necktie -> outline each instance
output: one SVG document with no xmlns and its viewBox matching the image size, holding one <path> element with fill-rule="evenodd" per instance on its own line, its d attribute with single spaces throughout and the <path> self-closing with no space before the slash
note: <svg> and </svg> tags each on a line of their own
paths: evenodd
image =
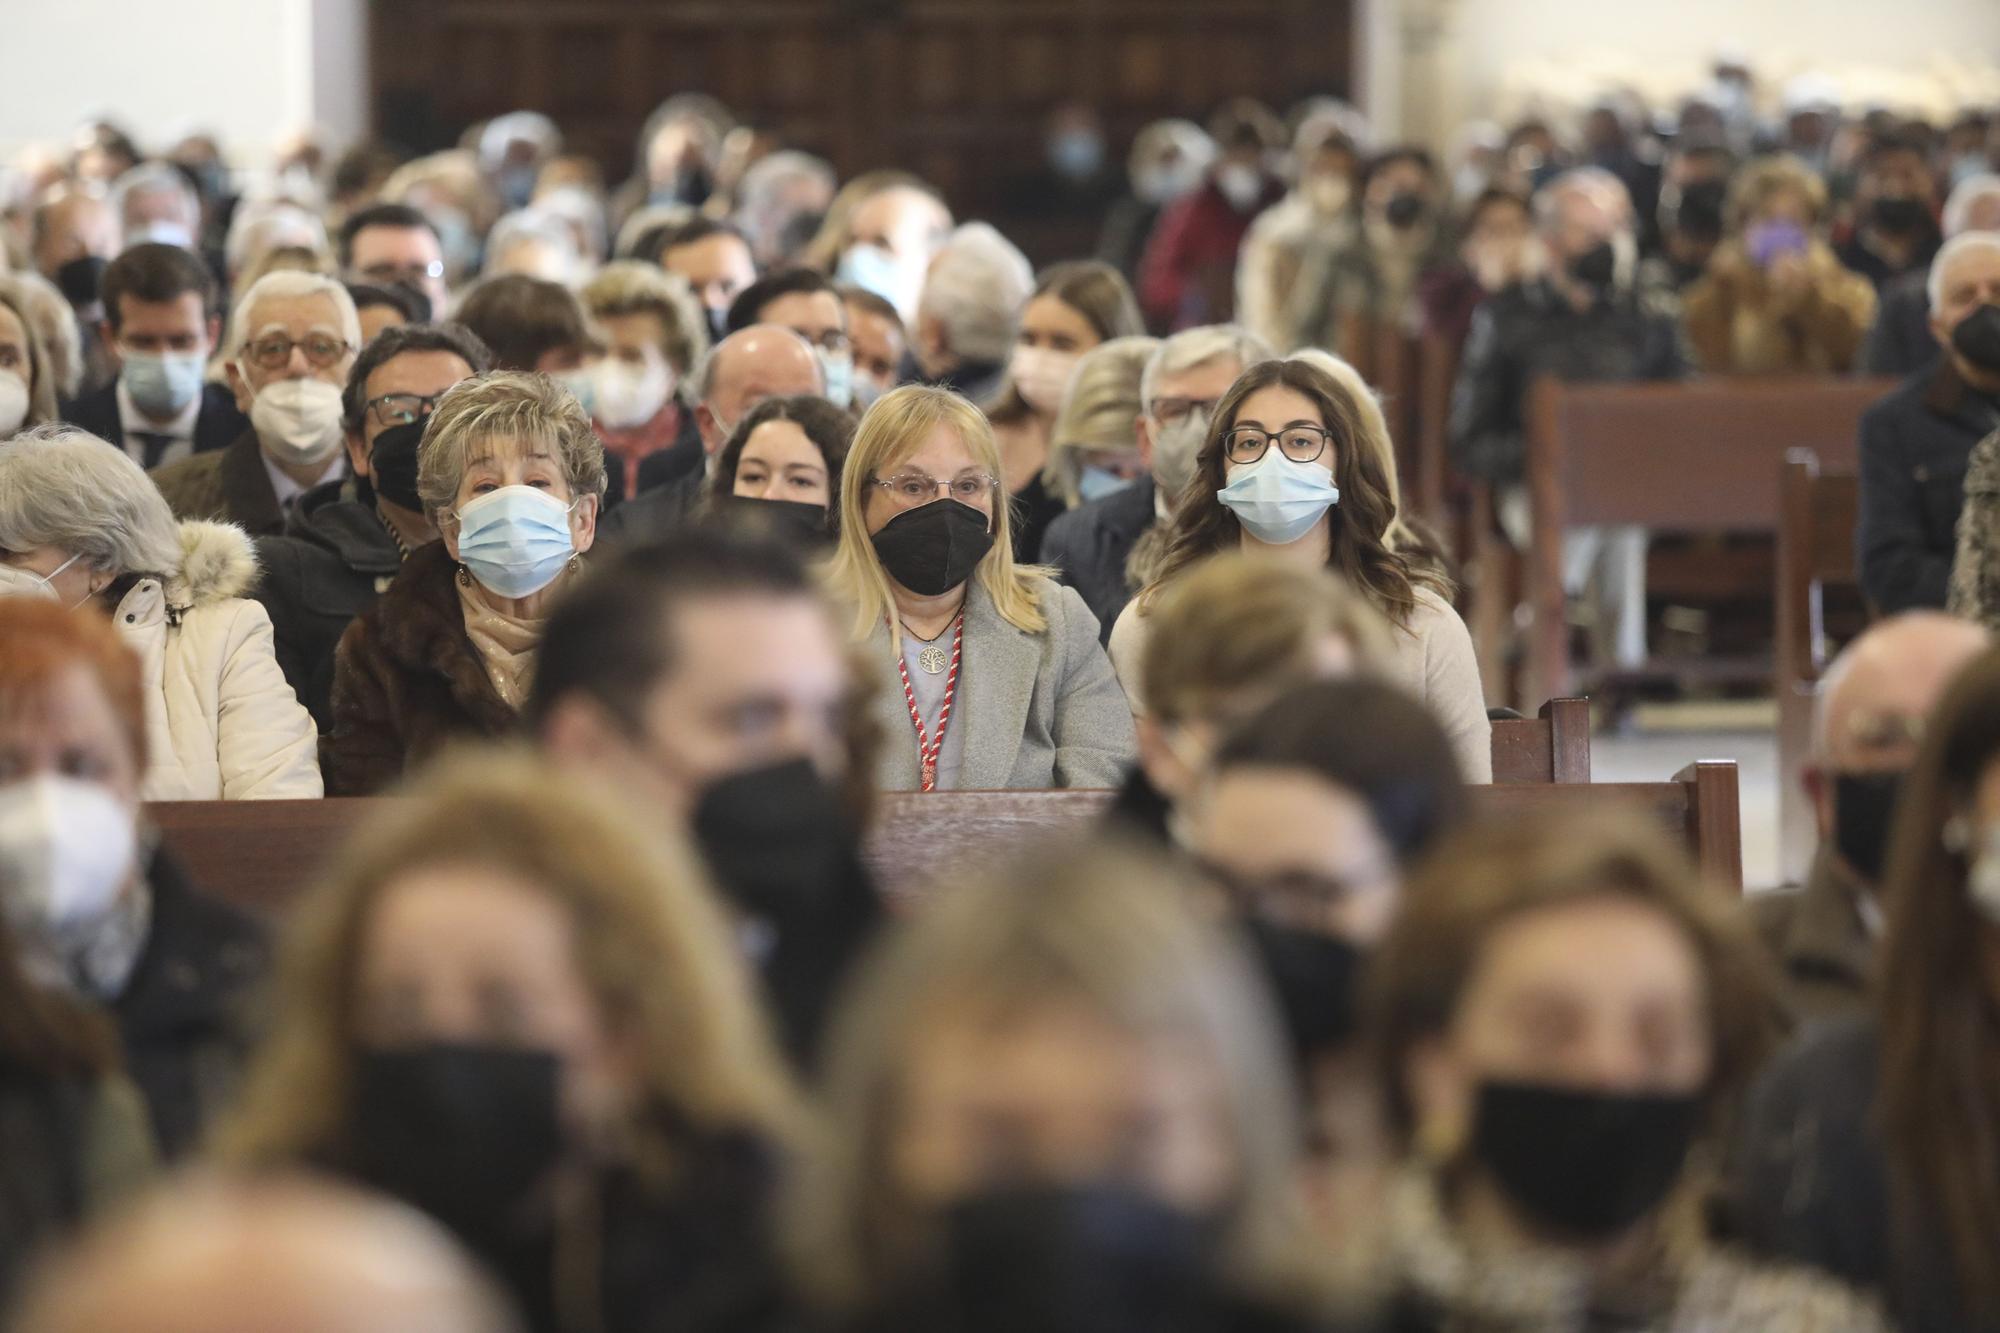
<svg viewBox="0 0 2000 1333">
<path fill-rule="evenodd" d="M 164 433 L 144 431 L 127 431 L 128 438 L 139 442 L 143 449 L 142 466 L 149 471 L 158 466 L 165 453 L 175 442 L 175 437 Z"/>
</svg>

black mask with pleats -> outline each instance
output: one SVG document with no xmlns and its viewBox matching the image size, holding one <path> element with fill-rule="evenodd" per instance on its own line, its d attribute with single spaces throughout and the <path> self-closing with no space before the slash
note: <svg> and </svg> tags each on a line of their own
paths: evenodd
<svg viewBox="0 0 2000 1333">
<path fill-rule="evenodd" d="M 871 541 L 886 572 L 900 585 L 919 596 L 938 596 L 966 582 L 995 542 L 987 514 L 953 499 L 939 499 L 899 514 L 873 535 Z"/>
<path fill-rule="evenodd" d="M 1951 343 L 1952 349 L 1978 369 L 2000 376 L 2000 306 L 1986 302 L 1963 318 L 1952 331 Z"/>
</svg>

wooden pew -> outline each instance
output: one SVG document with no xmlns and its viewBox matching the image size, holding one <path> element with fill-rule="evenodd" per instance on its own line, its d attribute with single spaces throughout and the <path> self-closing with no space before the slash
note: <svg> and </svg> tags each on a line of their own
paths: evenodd
<svg viewBox="0 0 2000 1333">
<path fill-rule="evenodd" d="M 1816 837 L 1813 815 L 1800 781 L 1811 749 L 1811 717 L 1820 679 L 1846 633 L 1858 632 L 1864 618 L 1854 543 L 1858 511 L 1858 474 L 1852 469 L 1824 469 L 1814 451 L 1789 450 L 1781 467 L 1775 598 L 1776 644 L 1773 691 L 1777 706 L 1780 862 L 1782 876 L 1796 883 L 1805 876 Z"/>
<path fill-rule="evenodd" d="M 145 809 L 167 847 L 208 892 L 274 918 L 328 869 L 343 841 L 374 804 L 373 799 L 331 799 L 322 801 L 155 803 Z M 886 795 L 865 855 L 887 894 L 907 902 L 941 875 L 960 867 L 986 867 L 1037 838 L 1081 831 L 1100 819 L 1113 794 L 1107 791 L 1017 791 L 999 792 L 894 793 Z M 1567 809 L 1583 816 L 1621 805 L 1648 811 L 1687 843 L 1707 877 L 1733 892 L 1741 890 L 1740 819 L 1734 761 L 1714 761 L 1690 766 L 1669 782 L 1628 784 L 1526 784 L 1475 787 L 1475 809 L 1504 819 L 1532 809 Z"/>
<path fill-rule="evenodd" d="M 1546 702 L 1535 719 L 1503 719 L 1492 722 L 1493 783 L 1504 785 L 1590 782 L 1590 711 L 1588 699 L 1570 698 Z"/>
<path fill-rule="evenodd" d="M 1856 457 L 1856 431 L 1861 413 L 1894 386 L 1889 380 L 1792 379 L 1712 380 L 1670 384 L 1569 384 L 1545 379 L 1531 387 L 1526 417 L 1527 475 L 1534 523 L 1527 578 L 1532 619 L 1526 699 L 1552 698 L 1571 692 L 1566 599 L 1562 578 L 1564 532 L 1575 525 L 1634 524 L 1661 531 L 1696 533 L 1773 533 L 1778 520 L 1778 467 L 1790 448 L 1811 448 L 1829 464 L 1849 466 Z"/>
</svg>

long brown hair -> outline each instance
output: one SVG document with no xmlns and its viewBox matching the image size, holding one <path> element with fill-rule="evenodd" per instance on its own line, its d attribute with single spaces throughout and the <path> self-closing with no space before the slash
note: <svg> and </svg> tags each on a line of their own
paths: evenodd
<svg viewBox="0 0 2000 1333">
<path fill-rule="evenodd" d="M 1240 547 L 1242 528 L 1234 512 L 1221 503 L 1218 493 L 1226 480 L 1225 440 L 1247 398 L 1264 387 L 1287 387 L 1313 401 L 1332 437 L 1335 454 L 1333 474 L 1341 499 L 1331 510 L 1327 567 L 1345 578 L 1400 627 L 1409 625 L 1421 589 L 1447 595 L 1450 586 L 1433 568 L 1416 564 L 1389 548 L 1385 538 L 1396 512 L 1388 478 L 1378 454 L 1363 444 L 1359 409 L 1348 391 L 1324 371 L 1306 361 L 1295 358 L 1260 362 L 1246 369 L 1219 401 L 1189 484 L 1175 502 L 1168 545 L 1156 579 L 1140 596 L 1140 611 L 1148 611 L 1159 588 L 1202 558 Z"/>
<path fill-rule="evenodd" d="M 1146 330 L 1134 293 L 1123 275 L 1113 266 L 1097 260 L 1060 261 L 1041 272 L 1028 300 L 1049 294 L 1082 316 L 1102 341 L 1145 335 Z M 1014 384 L 1010 373 L 985 409 L 993 424 L 1006 424 L 1026 418 L 1032 411 Z"/>
<path fill-rule="evenodd" d="M 1967 828 L 1976 790 L 2000 754 L 2000 649 L 1968 664 L 1934 712 L 1899 804 L 1883 888 L 1887 917 L 1877 998 L 1881 1052 L 1880 1115 L 1899 1219 L 1923 1218 L 1923 1241 L 1935 1244 L 1930 1226 L 1941 1228 L 1966 1307 L 1989 1316 L 2000 1311 L 2000 1271 L 1993 1268 L 1993 1237 L 2000 1232 L 2000 1015 L 1982 956 L 1997 929 L 1972 902 L 1966 882 L 1981 845 Z M 1902 1234 L 1898 1244 L 1918 1242 L 1918 1235 Z"/>
</svg>

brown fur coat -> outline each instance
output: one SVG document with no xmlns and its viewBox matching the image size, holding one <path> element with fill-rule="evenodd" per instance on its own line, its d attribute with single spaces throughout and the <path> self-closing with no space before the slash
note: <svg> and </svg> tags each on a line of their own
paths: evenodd
<svg viewBox="0 0 2000 1333">
<path fill-rule="evenodd" d="M 497 694 L 480 657 L 466 634 L 455 577 L 455 564 L 440 541 L 414 551 L 381 597 L 349 626 L 338 645 L 331 699 L 332 731 L 324 746 L 323 763 L 329 796 L 373 795 L 456 739 L 509 736 L 520 728 L 518 716 Z"/>
</svg>

